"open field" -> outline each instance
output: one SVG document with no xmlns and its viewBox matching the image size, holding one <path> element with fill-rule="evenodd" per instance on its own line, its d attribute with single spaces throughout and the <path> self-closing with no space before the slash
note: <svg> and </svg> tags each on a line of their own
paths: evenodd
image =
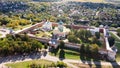
<svg viewBox="0 0 120 68">
<path fill-rule="evenodd" d="M 33 63 L 41 64 L 45 65 L 43 64 L 48 64 L 48 65 L 52 63 L 51 61 L 44 60 L 40 59 L 42 60 L 34 60 L 22 62 L 14 63 L 6 64 L 6 66 L 13 68 L 30 68 L 27 66 Z"/>
<path fill-rule="evenodd" d="M 47 37 L 48 38 L 52 36 L 52 34 L 48 32 L 44 32 L 40 31 L 36 34 L 34 35 L 41 38 L 42 37 Z"/>
<path fill-rule="evenodd" d="M 65 50 L 65 58 L 68 59 L 80 60 L 80 56 L 79 52 L 69 50 Z M 56 56 L 59 57 L 59 51 Z M 50 55 L 54 56 L 51 52 Z"/>
</svg>

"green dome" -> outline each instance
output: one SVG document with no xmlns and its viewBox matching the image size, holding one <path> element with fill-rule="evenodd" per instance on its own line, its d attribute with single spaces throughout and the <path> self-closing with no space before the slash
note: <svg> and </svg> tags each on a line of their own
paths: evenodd
<svg viewBox="0 0 120 68">
<path fill-rule="evenodd" d="M 61 20 L 57 23 L 59 23 L 59 25 L 63 25 L 63 22 Z"/>
</svg>

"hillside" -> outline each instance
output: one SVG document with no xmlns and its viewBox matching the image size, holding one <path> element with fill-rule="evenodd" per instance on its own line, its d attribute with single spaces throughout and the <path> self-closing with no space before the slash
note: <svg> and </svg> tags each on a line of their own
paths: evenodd
<svg viewBox="0 0 120 68">
<path fill-rule="evenodd" d="M 99 3 L 106 2 L 103 0 L 65 0 L 68 1 L 73 1 L 84 2 L 90 2 Z"/>
</svg>

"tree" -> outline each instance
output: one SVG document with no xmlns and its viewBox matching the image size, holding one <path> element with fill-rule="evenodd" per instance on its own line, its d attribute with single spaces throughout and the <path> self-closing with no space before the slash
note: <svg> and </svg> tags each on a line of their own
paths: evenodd
<svg viewBox="0 0 120 68">
<path fill-rule="evenodd" d="M 92 21 L 91 20 L 90 25 L 95 25 L 93 26 L 99 27 L 99 25 L 98 20 L 96 21 Z M 96 16 L 93 18 L 98 18 Z"/>
<path fill-rule="evenodd" d="M 99 46 L 96 44 L 91 44 L 90 47 L 91 56 L 89 57 L 97 58 L 98 56 L 98 52 Z"/>
<path fill-rule="evenodd" d="M 115 40 L 114 37 L 108 37 L 108 41 L 110 45 L 110 47 L 114 45 L 115 44 Z"/>
<path fill-rule="evenodd" d="M 117 28 L 119 26 L 116 24 L 111 24 L 111 27 L 113 27 Z"/>
<path fill-rule="evenodd" d="M 85 45 L 83 43 L 80 47 L 80 54 L 85 54 Z"/>
<path fill-rule="evenodd" d="M 65 53 L 64 49 L 61 49 L 59 53 L 59 58 L 61 59 L 65 59 Z"/>
<path fill-rule="evenodd" d="M 101 46 L 101 42 L 95 37 L 93 37 L 91 41 L 93 43 L 91 44 L 96 44 L 100 46 Z"/>
<path fill-rule="evenodd" d="M 45 44 L 44 47 L 44 49 L 47 49 L 48 48 L 48 44 Z"/>
<path fill-rule="evenodd" d="M 120 29 L 117 29 L 117 35 L 120 36 Z"/>
<path fill-rule="evenodd" d="M 43 45 L 39 42 L 35 40 L 32 40 L 32 48 L 30 48 L 34 51 L 38 51 L 40 48 L 41 50 Z"/>
<path fill-rule="evenodd" d="M 98 53 L 99 46 L 96 44 L 91 44 L 90 47 L 91 52 L 94 54 Z"/>
<path fill-rule="evenodd" d="M 9 23 L 10 23 L 11 19 L 10 21 L 10 18 L 6 17 L 4 17 L 0 19 L 1 25 L 5 25 Z"/>
<path fill-rule="evenodd" d="M 88 44 L 85 49 L 85 51 L 87 55 L 87 56 L 91 56 L 91 52 L 90 47 Z"/>
<path fill-rule="evenodd" d="M 34 39 L 32 39 L 26 36 L 22 35 L 11 35 L 9 34 L 5 37 L 7 38 L 0 39 L 0 56 L 4 56 L 18 54 L 24 54 L 32 52 L 37 51 L 42 48 L 43 45 L 38 41 Z M 24 37 L 25 39 L 26 37 L 28 38 L 23 41 Z"/>
<path fill-rule="evenodd" d="M 95 35 L 98 40 L 100 37 L 100 32 L 95 32 Z"/>
<path fill-rule="evenodd" d="M 86 30 L 79 30 L 78 32 L 77 30 L 76 36 L 80 38 L 78 39 L 81 39 L 82 42 L 88 43 L 89 41 L 88 37 L 89 38 L 93 36 L 92 35 L 90 31 Z"/>
<path fill-rule="evenodd" d="M 83 43 L 80 47 L 80 59 L 83 60 L 82 62 L 84 63 L 84 60 L 86 60 L 86 57 L 85 46 Z"/>
<path fill-rule="evenodd" d="M 69 42 L 75 43 L 79 43 L 79 41 L 75 35 L 69 35 L 68 38 Z"/>
<path fill-rule="evenodd" d="M 62 41 L 61 40 L 59 45 L 58 45 L 60 49 L 64 49 L 65 45 L 66 44 Z"/>
</svg>

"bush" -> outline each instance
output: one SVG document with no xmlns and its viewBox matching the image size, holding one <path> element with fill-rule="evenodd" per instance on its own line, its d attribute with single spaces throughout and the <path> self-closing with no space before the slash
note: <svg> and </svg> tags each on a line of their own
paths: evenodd
<svg viewBox="0 0 120 68">
<path fill-rule="evenodd" d="M 63 63 L 65 62 L 58 61 L 56 65 L 58 66 L 56 67 L 64 68 L 62 67 L 67 67 L 67 64 Z"/>
<path fill-rule="evenodd" d="M 57 63 L 53 63 L 49 65 L 47 64 L 39 64 L 33 63 L 27 66 L 30 68 L 50 68 L 48 67 L 52 68 L 56 68 L 57 67 L 62 68 L 67 67 L 67 64 L 63 63 L 65 62 L 58 61 Z"/>
<path fill-rule="evenodd" d="M 79 43 L 80 42 L 75 35 L 69 35 L 68 38 L 69 42 L 75 43 Z"/>
<path fill-rule="evenodd" d="M 95 32 L 95 35 L 98 40 L 100 37 L 100 32 Z"/>
<path fill-rule="evenodd" d="M 120 29 L 117 29 L 117 35 L 120 36 Z"/>
<path fill-rule="evenodd" d="M 54 63 L 53 63 L 48 67 L 56 67 L 58 66 Z"/>
</svg>

